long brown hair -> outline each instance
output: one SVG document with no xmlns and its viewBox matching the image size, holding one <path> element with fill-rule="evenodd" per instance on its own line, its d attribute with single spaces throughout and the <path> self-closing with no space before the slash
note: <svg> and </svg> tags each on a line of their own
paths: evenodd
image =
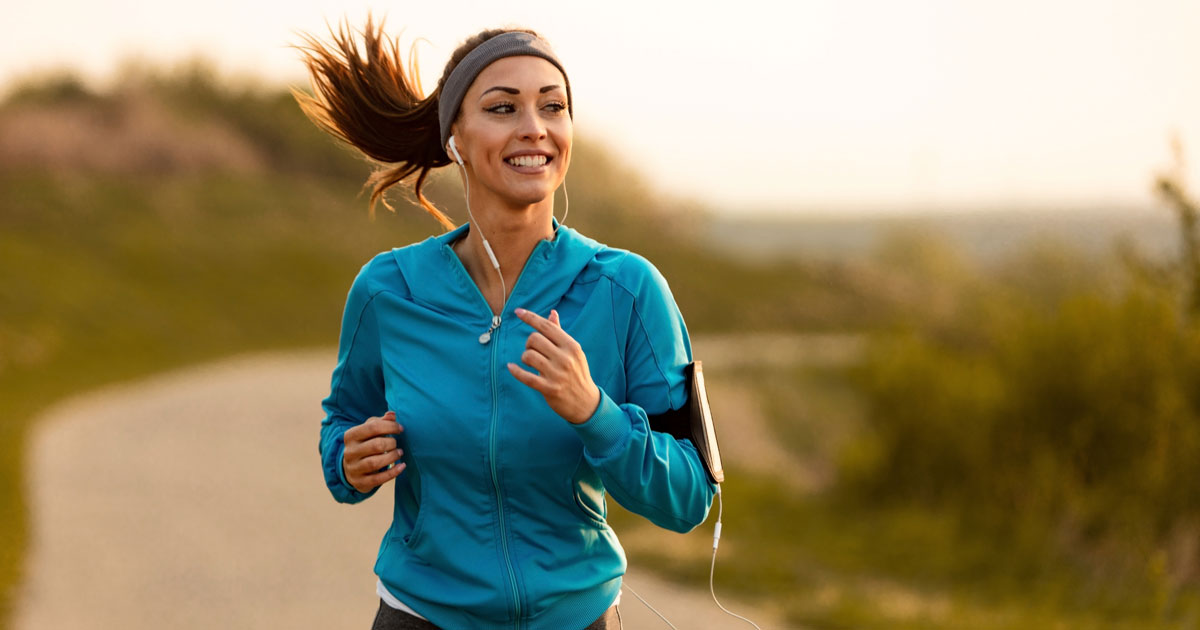
<svg viewBox="0 0 1200 630">
<path fill-rule="evenodd" d="M 419 204 L 448 231 L 456 226 L 422 194 L 422 187 L 432 169 L 452 164 L 439 140 L 438 102 L 442 87 L 452 71 L 469 52 L 488 39 L 509 31 L 520 31 L 538 35 L 533 30 L 516 28 L 483 30 L 468 39 L 453 51 L 433 92 L 427 98 L 421 92 L 414 42 L 407 69 L 401 58 L 398 41 L 383 34 L 383 20 L 376 26 L 369 12 L 362 35 L 362 55 L 349 26 L 344 20 L 337 30 L 330 26 L 332 41 L 328 46 L 307 34 L 300 34 L 306 45 L 296 47 L 304 53 L 304 62 L 311 76 L 314 94 L 310 96 L 294 88 L 292 92 L 303 112 L 320 128 L 355 148 L 381 166 L 368 177 L 365 185 L 373 187 L 369 205 L 370 217 L 374 218 L 375 204 L 380 200 L 390 211 L 395 212 L 384 197 L 385 191 L 414 174 L 413 190 Z"/>
</svg>

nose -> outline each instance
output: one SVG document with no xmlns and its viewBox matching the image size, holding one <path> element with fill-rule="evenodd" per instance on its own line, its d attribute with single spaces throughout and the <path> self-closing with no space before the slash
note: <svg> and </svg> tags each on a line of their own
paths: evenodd
<svg viewBox="0 0 1200 630">
<path fill-rule="evenodd" d="M 544 123 L 535 108 L 526 108 L 520 118 L 518 128 L 518 137 L 523 140 L 528 140 L 537 141 L 546 138 L 546 128 Z"/>
</svg>

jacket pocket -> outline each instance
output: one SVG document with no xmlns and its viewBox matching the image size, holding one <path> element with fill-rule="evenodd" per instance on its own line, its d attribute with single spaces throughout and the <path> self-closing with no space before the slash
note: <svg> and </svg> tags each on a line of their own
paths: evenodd
<svg viewBox="0 0 1200 630">
<path fill-rule="evenodd" d="M 423 480 L 418 472 L 412 479 L 411 483 L 415 486 L 414 491 L 417 500 L 408 509 L 415 509 L 416 514 L 413 520 L 413 524 L 409 533 L 398 536 L 397 540 L 410 551 L 414 551 L 423 538 L 423 524 L 428 511 L 427 480 Z M 403 475 L 414 469 L 410 467 Z M 395 514 L 392 519 L 396 520 Z"/>
<path fill-rule="evenodd" d="M 581 456 L 571 480 L 571 490 L 576 507 L 580 515 L 593 525 L 602 528 L 606 527 L 606 520 L 607 510 L 604 486 L 600 478 Z"/>
</svg>

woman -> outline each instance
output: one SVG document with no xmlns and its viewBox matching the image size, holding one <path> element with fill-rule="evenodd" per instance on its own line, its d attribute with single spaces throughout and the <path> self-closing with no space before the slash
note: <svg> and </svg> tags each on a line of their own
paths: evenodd
<svg viewBox="0 0 1200 630">
<path fill-rule="evenodd" d="M 564 180 L 571 158 L 573 109 L 567 74 L 547 43 L 530 30 L 486 30 L 469 39 L 453 53 L 432 95 L 422 97 L 414 72 L 406 73 L 396 48 L 368 18 L 362 55 L 345 27 L 328 46 L 309 38 L 306 61 L 315 85 L 315 97 L 296 94 L 305 112 L 321 127 L 386 166 L 373 176 L 372 207 L 387 188 L 415 174 L 415 196 L 448 232 L 378 254 L 361 268 L 349 291 L 319 446 L 327 485 L 338 502 L 360 502 L 394 479 L 394 514 L 374 564 L 381 601 L 374 628 L 498 628 L 545 629 L 620 628 L 616 605 L 626 564 L 622 548 L 606 520 L 605 494 L 663 528 L 687 533 L 705 520 L 715 491 L 691 442 L 650 430 L 646 416 L 681 408 L 686 401 L 684 369 L 692 357 L 684 321 L 661 274 L 644 257 L 597 242 L 558 222 L 553 215 L 553 193 Z M 454 163 L 464 180 L 470 221 L 456 228 L 420 192 L 429 170 Z"/>
</svg>

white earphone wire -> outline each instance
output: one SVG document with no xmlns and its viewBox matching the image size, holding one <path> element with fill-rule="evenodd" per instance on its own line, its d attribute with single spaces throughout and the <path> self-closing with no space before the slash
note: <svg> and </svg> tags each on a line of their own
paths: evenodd
<svg viewBox="0 0 1200 630">
<path fill-rule="evenodd" d="M 710 592 L 714 601 L 721 610 L 727 614 L 746 622 L 758 630 L 762 630 L 756 623 L 747 618 L 730 611 L 723 606 L 716 597 L 713 582 L 715 571 L 715 563 L 716 555 L 720 533 L 723 511 L 723 500 L 719 484 L 716 491 L 719 507 L 717 523 L 714 535 L 714 542 L 712 556 L 712 560 L 710 566 Z"/>
<path fill-rule="evenodd" d="M 504 313 L 509 297 L 505 281 L 498 261 L 478 221 L 474 217 L 470 207 L 469 177 L 466 172 L 465 165 L 457 149 L 454 136 L 449 137 L 449 147 L 460 169 L 464 181 L 465 203 L 470 221 L 480 230 L 480 238 L 495 269 L 500 279 L 502 291 L 502 304 L 499 312 Z M 493 315 L 491 325 L 488 330 L 480 336 L 480 343 L 487 343 L 490 339 L 491 334 L 501 323 L 501 315 Z M 563 218 L 555 229 L 555 236 L 569 212 L 569 199 L 564 178 L 562 184 L 564 195 L 565 209 Z"/>
<path fill-rule="evenodd" d="M 747 618 L 732 612 L 725 608 L 716 597 L 713 582 L 715 571 L 716 552 L 720 536 L 723 512 L 723 500 L 719 484 L 716 493 L 719 507 L 717 521 L 714 531 L 713 551 L 710 566 L 710 593 L 714 601 L 721 610 L 729 615 L 746 622 L 758 630 L 762 630 L 756 623 Z M 665 623 L 673 629 L 678 630 L 672 623 L 629 586 L 628 581 L 623 579 L 623 587 L 628 589 L 633 595 L 660 618 Z"/>
<path fill-rule="evenodd" d="M 567 193 L 567 189 L 564 176 L 562 183 L 562 187 L 564 194 L 564 211 L 563 218 L 558 222 L 558 226 L 554 229 L 557 234 L 557 230 L 562 227 L 569 212 L 569 198 Z"/>
<path fill-rule="evenodd" d="M 657 615 L 660 619 L 674 630 L 678 630 L 667 618 L 658 611 L 636 592 L 629 584 L 627 580 L 623 578 L 622 581 L 622 586 L 627 589 L 648 608 Z"/>
<path fill-rule="evenodd" d="M 501 314 L 503 312 L 508 300 L 507 288 L 499 265 L 485 237 L 478 221 L 474 218 L 470 208 L 469 179 L 465 170 L 465 166 L 459 158 L 458 163 L 464 179 L 465 197 L 465 202 L 470 220 L 479 228 L 481 240 L 485 245 L 502 285 L 502 301 Z M 493 329 L 499 324 L 493 319 Z M 453 138 L 451 138 L 451 147 L 453 148 Z M 457 151 L 455 147 L 455 155 L 458 157 Z"/>
</svg>

